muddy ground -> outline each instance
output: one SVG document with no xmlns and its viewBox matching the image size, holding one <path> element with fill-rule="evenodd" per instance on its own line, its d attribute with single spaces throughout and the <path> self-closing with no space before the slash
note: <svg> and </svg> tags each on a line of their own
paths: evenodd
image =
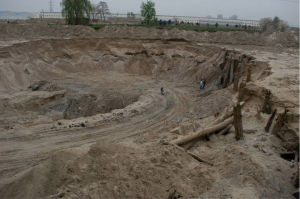
<svg viewBox="0 0 300 199">
<path fill-rule="evenodd" d="M 96 31 L 88 27 L 55 25 L 50 26 L 40 23 L 26 24 L 0 24 L 0 155 L 0 197 L 9 199 L 26 198 L 179 198 L 295 198 L 298 189 L 299 171 L 299 59 L 298 36 L 295 32 L 271 34 L 229 33 L 200 33 L 185 31 L 113 26 Z M 233 89 L 235 74 L 239 71 L 241 84 L 246 81 L 249 66 L 252 72 L 251 78 L 241 90 L 240 100 L 245 102 L 242 109 L 242 119 L 244 131 L 244 139 L 236 141 L 233 126 L 226 135 L 216 133 L 182 147 L 207 161 L 199 162 L 187 153 L 169 144 L 174 140 L 200 131 L 221 122 L 223 117 L 237 102 L 239 93 Z M 278 114 L 288 110 L 284 124 L 280 129 L 274 132 L 265 132 L 264 127 L 275 108 Z M 208 82 L 204 90 L 199 90 L 199 82 L 202 78 Z M 268 89 L 271 93 L 266 111 L 265 96 Z M 165 91 L 165 95 L 160 95 L 161 86 Z"/>
</svg>

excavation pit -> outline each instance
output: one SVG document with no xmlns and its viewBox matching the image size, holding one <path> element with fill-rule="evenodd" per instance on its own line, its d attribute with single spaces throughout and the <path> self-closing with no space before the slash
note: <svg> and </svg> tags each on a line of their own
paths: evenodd
<svg viewBox="0 0 300 199">
<path fill-rule="evenodd" d="M 1 48 L 0 109 L 0 123 L 2 147 L 1 156 L 4 163 L 0 165 L 0 194 L 12 198 L 19 198 L 24 195 L 29 198 L 42 198 L 46 196 L 56 196 L 58 188 L 68 198 L 72 198 L 69 187 L 83 191 L 80 197 L 97 196 L 99 183 L 104 198 L 114 198 L 116 193 L 121 197 L 134 198 L 166 198 L 169 194 L 165 191 L 175 189 L 186 198 L 205 197 L 203 198 L 229 196 L 233 198 L 248 198 L 278 196 L 278 186 L 285 195 L 291 194 L 288 186 L 282 186 L 283 181 L 272 183 L 280 174 L 273 175 L 278 167 L 283 174 L 290 172 L 284 171 L 287 162 L 274 153 L 268 134 L 260 131 L 269 115 L 257 112 L 257 107 L 263 105 L 265 88 L 258 83 L 268 78 L 271 73 L 268 64 L 240 51 L 225 49 L 216 45 L 192 43 L 182 39 L 161 40 L 157 39 L 124 39 L 75 38 L 71 39 L 45 39 L 17 44 Z M 196 161 L 187 153 L 169 144 L 174 140 L 195 133 L 221 122 L 231 116 L 227 114 L 235 104 L 238 97 L 245 102 L 242 111 L 245 130 L 245 140 L 235 141 L 233 126 L 226 135 L 213 134 L 204 141 L 185 146 L 191 152 L 213 164 Z M 238 85 L 248 85 L 243 88 L 240 97 L 234 87 L 238 75 Z M 273 165 L 274 157 L 282 161 L 280 167 Z M 200 90 L 199 86 L 200 80 L 206 80 L 206 87 Z M 270 108 L 278 104 L 272 96 Z M 165 96 L 160 93 L 160 88 L 164 88 Z M 247 78 L 249 69 L 251 69 L 251 77 Z M 219 188 L 230 187 L 225 190 Z"/>
<path fill-rule="evenodd" d="M 160 87 L 165 87 L 165 91 L 169 92 L 179 84 L 197 88 L 193 92 L 206 103 L 196 107 L 194 111 L 205 117 L 220 112 L 225 108 L 232 105 L 229 92 L 210 93 L 216 90 L 228 87 L 233 83 L 235 74 L 240 70 L 240 75 L 245 76 L 248 67 L 254 63 L 252 57 L 235 52 L 222 49 L 215 47 L 201 46 L 182 41 L 140 40 L 127 40 L 117 39 L 113 40 L 101 39 L 71 39 L 69 40 L 50 40 L 34 41 L 3 48 L 7 56 L 3 57 L 4 63 L 9 63 L 9 67 L 2 69 L 8 73 L 16 73 L 17 76 L 8 76 L 1 78 L 0 91 L 7 93 L 9 97 L 2 99 L 4 103 L 2 116 L 7 116 L 5 120 L 0 121 L 0 125 L 12 126 L 20 122 L 18 118 L 9 114 L 14 108 L 22 112 L 23 116 L 21 123 L 32 123 L 34 118 L 39 123 L 43 121 L 47 122 L 63 119 L 72 119 L 108 113 L 117 109 L 122 109 L 131 104 L 138 101 L 140 96 L 154 93 L 159 96 Z M 258 62 L 253 69 L 253 78 L 262 78 L 266 75 L 261 72 L 268 67 Z M 207 80 L 207 86 L 202 92 L 198 90 L 200 80 Z M 145 106 L 144 109 L 148 109 L 152 106 Z M 173 100 L 167 99 L 169 104 Z"/>
</svg>

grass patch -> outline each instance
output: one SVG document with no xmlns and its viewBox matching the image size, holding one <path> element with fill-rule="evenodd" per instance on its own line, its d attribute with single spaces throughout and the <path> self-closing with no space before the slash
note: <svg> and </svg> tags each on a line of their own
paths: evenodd
<svg viewBox="0 0 300 199">
<path fill-rule="evenodd" d="M 89 26 L 93 28 L 95 29 L 93 30 L 98 30 L 106 26 L 103 24 L 90 24 Z"/>
</svg>

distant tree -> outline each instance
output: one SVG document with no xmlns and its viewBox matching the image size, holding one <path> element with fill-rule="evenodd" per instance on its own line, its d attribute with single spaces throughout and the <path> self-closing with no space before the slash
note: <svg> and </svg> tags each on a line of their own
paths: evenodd
<svg viewBox="0 0 300 199">
<path fill-rule="evenodd" d="M 260 19 L 260 23 L 259 21 L 261 27 L 263 31 L 267 31 L 267 30 L 272 28 L 272 24 L 273 22 L 271 18 L 264 18 Z"/>
<path fill-rule="evenodd" d="M 158 22 L 159 25 L 162 25 L 163 23 L 164 22 L 160 19 Z"/>
<path fill-rule="evenodd" d="M 217 17 L 219 19 L 223 19 L 223 15 L 222 14 L 218 14 Z"/>
<path fill-rule="evenodd" d="M 135 19 L 136 15 L 132 12 L 128 12 L 127 14 L 127 18 L 131 19 Z"/>
<path fill-rule="evenodd" d="M 97 16 L 101 19 L 99 20 L 105 21 L 106 19 L 106 15 L 109 15 L 110 13 L 109 7 L 108 6 L 106 2 L 102 1 L 101 1 L 96 5 L 95 10 L 96 16 Z"/>
<path fill-rule="evenodd" d="M 206 18 L 210 18 L 209 19 L 213 17 L 211 15 L 207 15 L 209 16 L 206 16 Z"/>
<path fill-rule="evenodd" d="M 278 31 L 286 31 L 286 30 L 288 27 L 288 23 L 282 20 L 278 17 L 276 15 L 273 20 L 270 18 L 262 18 L 259 23 L 263 31 L 267 31 L 271 32 Z"/>
<path fill-rule="evenodd" d="M 281 32 L 285 32 L 288 28 L 289 26 L 288 22 L 281 20 L 280 23 L 280 30 Z"/>
<path fill-rule="evenodd" d="M 171 24 L 172 22 L 170 18 L 168 21 L 168 24 Z"/>
<path fill-rule="evenodd" d="M 147 2 L 142 2 L 141 7 L 141 14 L 145 19 L 147 24 L 155 23 L 156 20 L 155 15 L 156 17 L 155 3 L 150 0 L 145 1 Z"/>
<path fill-rule="evenodd" d="M 237 15 L 233 15 L 229 18 L 232 20 L 237 20 L 238 18 L 238 16 Z"/>
<path fill-rule="evenodd" d="M 71 25 L 86 24 L 89 22 L 92 10 L 92 6 L 89 0 L 62 0 L 61 4 L 62 8 L 62 14 L 65 18 L 66 19 L 66 23 Z"/>
<path fill-rule="evenodd" d="M 229 27 L 229 24 L 226 24 L 226 27 Z"/>
<path fill-rule="evenodd" d="M 217 23 L 216 22 L 215 27 L 218 28 L 219 24 Z"/>
<path fill-rule="evenodd" d="M 209 23 L 207 23 L 206 26 L 209 27 Z"/>
<path fill-rule="evenodd" d="M 280 25 L 280 21 L 279 17 L 275 16 L 273 19 L 272 23 L 273 25 L 274 30 L 279 30 Z"/>
</svg>

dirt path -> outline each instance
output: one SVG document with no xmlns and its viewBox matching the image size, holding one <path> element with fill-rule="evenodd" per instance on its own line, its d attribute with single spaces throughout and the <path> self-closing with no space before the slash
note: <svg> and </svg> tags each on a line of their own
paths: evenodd
<svg viewBox="0 0 300 199">
<path fill-rule="evenodd" d="M 165 88 L 167 92 L 165 96 L 159 96 L 159 85 L 149 92 L 153 93 L 152 98 L 159 98 L 159 102 L 155 101 L 156 108 L 147 111 L 141 115 L 136 116 L 128 120 L 108 123 L 98 126 L 83 128 L 83 127 L 60 130 L 54 130 L 48 129 L 41 130 L 35 127 L 23 128 L 12 131 L 2 132 L 0 136 L 0 141 L 1 147 L 0 151 L 2 163 L 0 167 L 1 179 L 1 183 L 9 181 L 11 177 L 20 171 L 23 171 L 37 164 L 41 161 L 48 158 L 53 153 L 57 151 L 73 147 L 77 147 L 82 145 L 95 143 L 98 141 L 102 141 L 107 143 L 114 142 L 119 142 L 128 137 L 132 136 L 136 136 L 145 132 L 153 132 L 163 128 L 168 128 L 168 123 L 184 113 L 185 111 L 189 109 L 187 97 L 180 90 L 173 87 L 174 85 L 164 82 Z"/>
</svg>

